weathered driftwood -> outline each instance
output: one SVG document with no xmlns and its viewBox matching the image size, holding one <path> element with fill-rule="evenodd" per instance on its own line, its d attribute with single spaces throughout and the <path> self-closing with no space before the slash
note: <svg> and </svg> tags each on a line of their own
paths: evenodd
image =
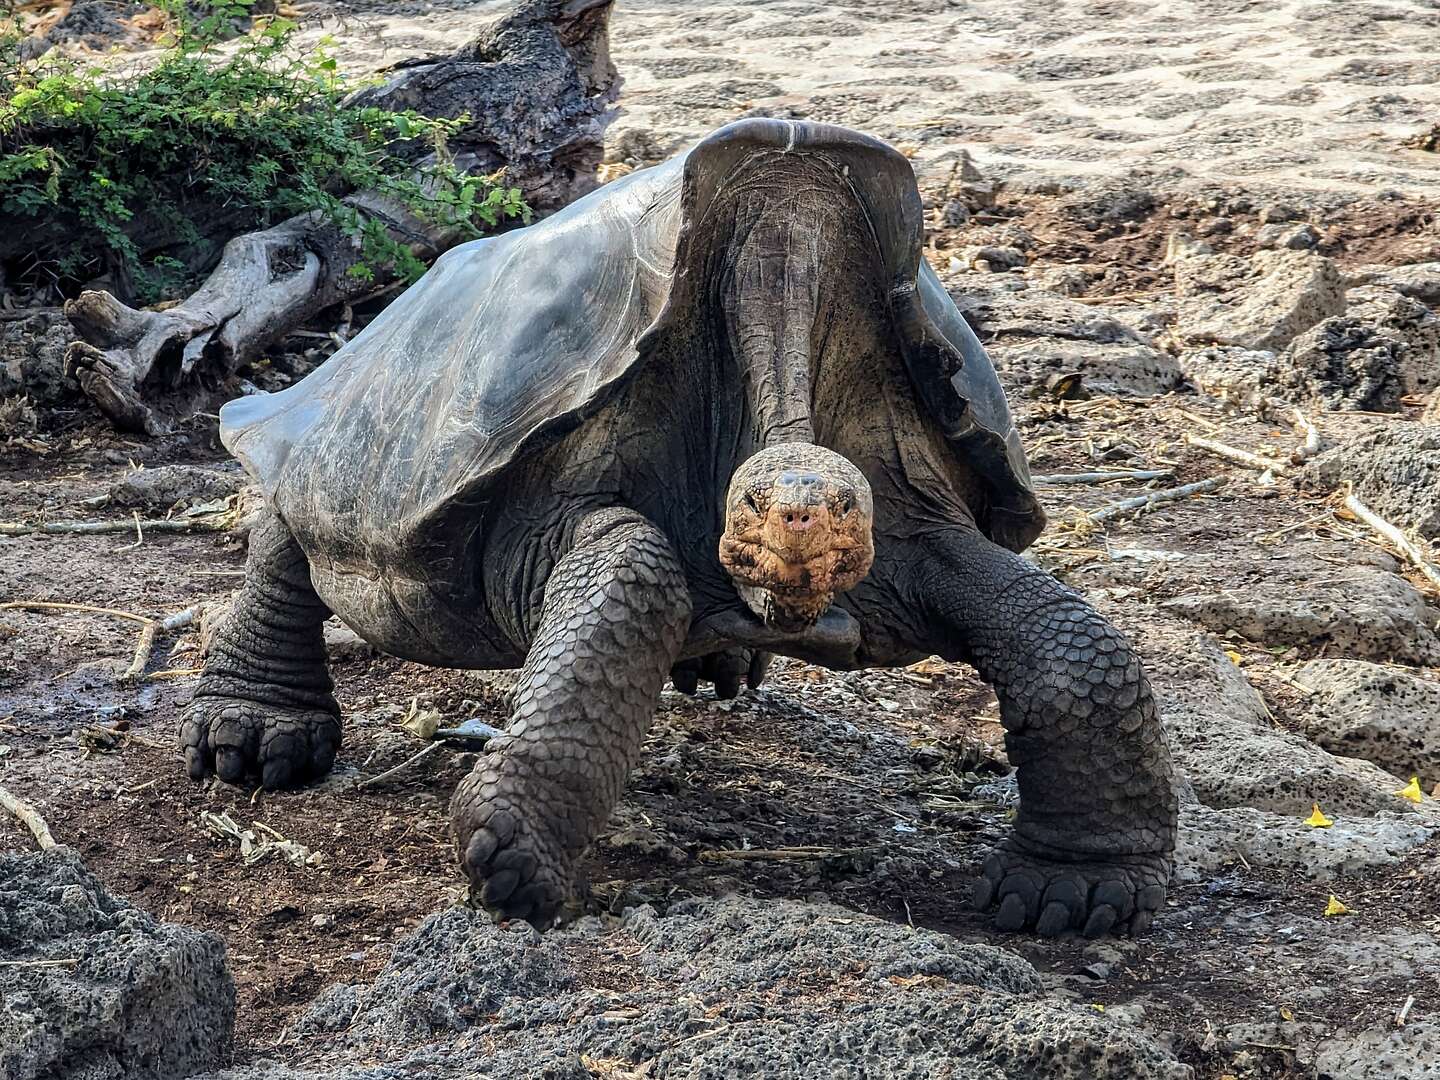
<svg viewBox="0 0 1440 1080">
<path fill-rule="evenodd" d="M 164 311 L 134 310 L 107 292 L 88 291 L 66 304 L 66 314 L 83 340 L 70 346 L 65 365 L 97 407 L 122 429 L 157 434 L 199 409 L 243 363 L 314 315 L 331 306 L 355 301 L 387 288 L 394 279 L 378 268 L 373 279 L 347 273 L 362 257 L 360 243 L 323 214 L 306 214 L 229 241 L 211 277 L 185 301 Z M 387 84 L 355 94 L 355 104 L 421 112 L 431 117 L 469 118 L 448 148 L 459 168 L 478 176 L 505 169 L 507 183 L 520 188 L 531 207 L 544 214 L 594 188 L 604 132 L 621 82 L 609 57 L 607 27 L 612 0 L 527 0 L 456 53 L 403 65 Z M 460 229 L 424 222 L 383 196 L 366 191 L 345 200 L 366 219 L 381 221 L 393 238 L 426 262 L 465 238 Z M 417 171 L 433 159 L 417 156 Z"/>
<path fill-rule="evenodd" d="M 1116 502 L 1087 513 L 1086 518 L 1092 523 L 1099 523 L 1128 512 L 1149 508 L 1154 505 L 1178 500 L 1213 491 L 1224 485 L 1227 477 L 1217 476 L 1193 483 L 1159 491 Z"/>
<path fill-rule="evenodd" d="M 1220 442 L 1186 434 L 1183 440 L 1189 445 L 1263 473 L 1269 472 L 1275 475 L 1287 475 L 1290 467 L 1284 462 L 1259 455 Z"/>
<path fill-rule="evenodd" d="M 1173 475 L 1173 470 L 1169 469 L 1098 471 L 1063 474 L 1046 474 L 1033 476 L 1032 481 L 1037 484 L 1048 485 L 1077 485 L 1100 484 L 1119 481 L 1147 481 L 1164 478 Z"/>
<path fill-rule="evenodd" d="M 58 846 L 46 822 L 32 804 L 0 787 L 0 807 L 10 812 L 29 829 L 41 850 L 47 850 Z"/>
<path fill-rule="evenodd" d="M 1440 569 L 1431 563 L 1419 546 L 1404 534 L 1402 530 L 1373 511 L 1354 495 L 1349 493 L 1344 501 L 1344 507 L 1392 545 L 1435 587 L 1440 588 Z"/>
</svg>

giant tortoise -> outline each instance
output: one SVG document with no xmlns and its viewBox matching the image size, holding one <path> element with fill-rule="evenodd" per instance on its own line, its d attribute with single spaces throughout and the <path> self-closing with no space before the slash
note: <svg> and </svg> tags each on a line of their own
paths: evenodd
<svg viewBox="0 0 1440 1080">
<path fill-rule="evenodd" d="M 215 639 L 179 735 L 190 774 L 289 787 L 329 771 L 342 735 L 321 629 L 331 612 L 384 652 L 425 663 L 464 668 L 521 668 L 508 726 L 453 794 L 452 824 L 474 899 L 496 913 L 548 926 L 567 897 L 577 861 L 606 820 L 637 757 L 667 674 L 688 693 L 705 677 L 723 697 L 758 681 L 772 652 L 839 669 L 907 664 L 931 654 L 970 663 L 996 688 L 1021 800 L 1011 836 L 988 857 L 974 897 L 1003 930 L 1143 932 L 1164 901 L 1177 817 L 1170 761 L 1148 682 L 1132 646 L 1083 600 L 1019 555 L 1045 523 L 995 370 L 922 255 L 922 207 L 911 165 L 890 146 L 858 132 L 821 124 L 751 118 L 716 131 L 674 161 L 622 177 L 535 226 L 459 246 L 317 372 L 283 392 L 234 400 L 221 411 L 222 437 L 262 487 L 268 512 L 252 534 L 245 587 Z"/>
</svg>

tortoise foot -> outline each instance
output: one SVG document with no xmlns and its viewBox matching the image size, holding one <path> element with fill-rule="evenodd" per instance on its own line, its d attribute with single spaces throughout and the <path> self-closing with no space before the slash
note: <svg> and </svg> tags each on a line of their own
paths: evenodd
<svg viewBox="0 0 1440 1080">
<path fill-rule="evenodd" d="M 1075 930 L 1092 939 L 1110 934 L 1143 935 L 1164 904 L 1170 869 L 1168 859 L 1153 855 L 1125 856 L 1106 861 L 1061 862 L 1026 851 L 1012 841 L 991 853 L 975 886 L 974 905 L 981 912 L 996 907 L 995 926 L 1009 932 L 1032 930 L 1049 938 Z"/>
<path fill-rule="evenodd" d="M 500 919 L 523 919 L 542 931 L 550 927 L 569 895 L 570 876 L 556 845 L 534 824 L 498 800 L 470 800 L 462 786 L 451 808 L 462 868 L 471 882 L 470 901 Z"/>
<path fill-rule="evenodd" d="M 180 722 L 179 740 L 191 779 L 199 780 L 212 773 L 227 783 L 239 783 L 247 777 L 258 777 L 265 789 L 294 787 L 329 773 L 342 737 L 338 711 L 282 707 L 246 699 L 203 695 L 195 699 Z"/>
</svg>

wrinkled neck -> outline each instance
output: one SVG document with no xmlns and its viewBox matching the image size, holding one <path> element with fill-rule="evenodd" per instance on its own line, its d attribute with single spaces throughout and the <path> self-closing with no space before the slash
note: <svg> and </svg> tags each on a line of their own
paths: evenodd
<svg viewBox="0 0 1440 1080">
<path fill-rule="evenodd" d="M 802 183 L 777 190 L 752 190 L 742 196 L 753 201 L 753 213 L 736 215 L 742 225 L 731 239 L 723 302 L 731 351 L 740 367 L 760 448 L 795 442 L 814 442 L 812 378 L 819 312 L 821 257 L 828 233 L 822 216 L 822 191 Z"/>
</svg>

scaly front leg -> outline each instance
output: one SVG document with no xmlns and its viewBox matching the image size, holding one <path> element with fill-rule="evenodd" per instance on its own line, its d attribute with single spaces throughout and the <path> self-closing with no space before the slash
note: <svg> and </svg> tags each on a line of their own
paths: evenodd
<svg viewBox="0 0 1440 1080">
<path fill-rule="evenodd" d="M 1177 808 L 1170 758 L 1151 691 L 1137 655 L 1122 635 L 1077 595 L 1037 567 L 973 531 L 959 528 L 930 536 L 919 543 L 911 582 L 933 636 L 921 646 L 970 663 L 997 689 L 1009 756 L 1018 769 L 1020 805 L 1012 836 L 987 859 L 974 899 L 981 911 L 998 904 L 997 927 L 1013 931 L 1032 927 L 1047 937 L 1075 928 L 1091 938 L 1111 932 L 1143 933 L 1162 906 L 1173 861 Z"/>
<path fill-rule="evenodd" d="M 500 916 L 526 919 L 542 929 L 549 925 L 571 889 L 575 863 L 607 819 L 638 756 L 667 672 L 680 654 L 692 611 L 683 572 L 668 539 L 644 518 L 628 510 L 612 509 L 591 513 L 578 528 L 574 547 L 557 565 L 547 585 L 540 622 L 513 698 L 510 725 L 456 790 L 451 812 L 462 864 L 472 883 L 472 898 Z"/>
</svg>

